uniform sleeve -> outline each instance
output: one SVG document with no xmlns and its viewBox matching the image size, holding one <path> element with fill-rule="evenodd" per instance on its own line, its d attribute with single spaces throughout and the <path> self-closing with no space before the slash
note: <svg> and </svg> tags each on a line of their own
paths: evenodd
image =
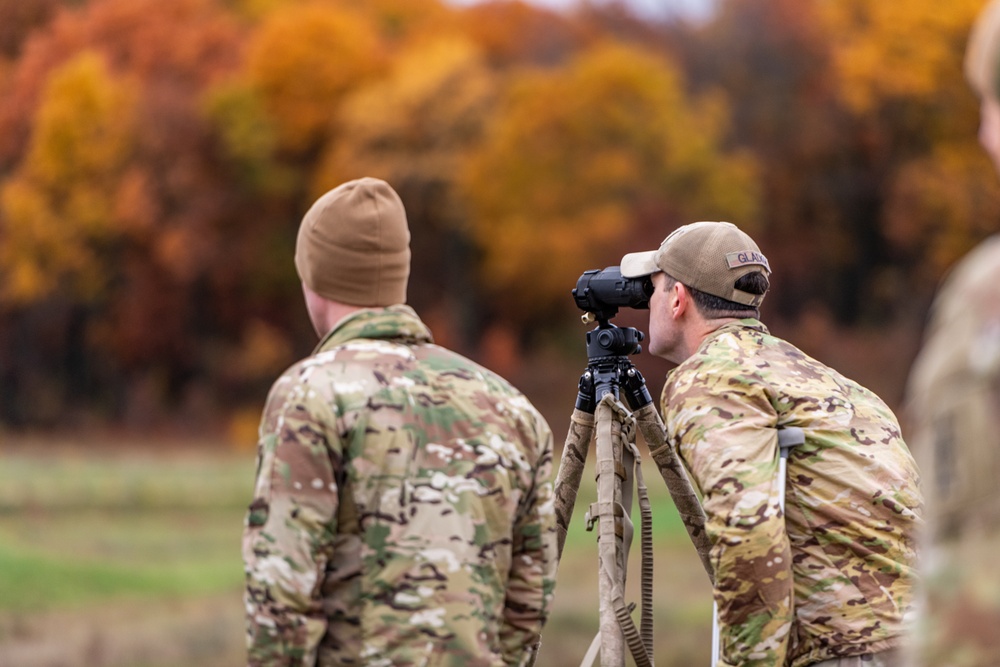
<svg viewBox="0 0 1000 667">
<path fill-rule="evenodd" d="M 714 597 L 719 609 L 721 666 L 761 667 L 785 664 L 793 613 L 792 606 L 793 584 L 789 543 L 779 502 L 776 414 L 760 384 L 747 377 L 726 377 L 719 373 L 700 372 L 690 385 L 679 389 L 669 383 L 665 386 L 662 406 L 669 434 L 702 493 L 707 522 L 706 529 L 712 544 L 711 557 L 716 575 Z"/>
<path fill-rule="evenodd" d="M 556 578 L 557 560 L 557 543 L 552 480 L 552 434 L 543 420 L 537 428 L 538 442 L 542 445 L 541 454 L 534 469 L 533 486 L 526 495 L 514 526 L 511 567 L 500 633 L 501 651 L 505 664 L 512 667 L 533 664 L 540 644 L 541 632 L 550 611 Z"/>
<path fill-rule="evenodd" d="M 295 385 L 283 377 L 272 391 L 262 419 L 254 496 L 246 519 L 243 540 L 246 587 L 244 596 L 247 625 L 248 664 L 252 667 L 315 665 L 317 647 L 325 632 L 327 621 L 321 607 L 319 590 L 337 526 L 338 488 L 334 467 L 340 465 L 340 445 L 323 406 L 311 406 L 306 398 L 309 386 Z"/>
</svg>

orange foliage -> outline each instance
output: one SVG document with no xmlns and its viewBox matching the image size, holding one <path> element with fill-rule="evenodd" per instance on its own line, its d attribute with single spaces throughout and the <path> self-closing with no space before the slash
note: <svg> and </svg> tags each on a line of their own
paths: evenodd
<svg viewBox="0 0 1000 667">
<path fill-rule="evenodd" d="M 253 39 L 247 61 L 250 80 L 277 126 L 282 144 L 294 151 L 303 151 L 322 143 L 329 133 L 334 111 L 342 97 L 359 83 L 382 69 L 385 56 L 376 30 L 369 17 L 316 3 L 292 7 L 269 15 Z"/>
<path fill-rule="evenodd" d="M 943 81 L 950 79 L 959 80 L 962 51 L 973 20 L 983 5 L 982 0 L 953 0 L 943 3 L 932 0 L 910 0 L 906 2 L 872 2 L 868 0 L 814 0 L 820 8 L 819 14 L 827 29 L 834 52 L 836 67 L 845 101 L 857 111 L 868 111 L 878 100 L 890 97 L 928 97 L 938 92 Z"/>
<path fill-rule="evenodd" d="M 338 6 L 356 11 L 370 17 L 382 37 L 387 41 L 399 43 L 434 35 L 448 30 L 453 21 L 454 12 L 440 0 L 331 0 Z"/>
<path fill-rule="evenodd" d="M 470 6 L 462 12 L 460 19 L 463 30 L 482 47 L 492 63 L 502 66 L 520 63 L 556 64 L 583 45 L 586 32 L 565 16 L 530 5 L 520 0 L 493 0 Z"/>
<path fill-rule="evenodd" d="M 237 24 L 217 8 L 211 0 L 95 0 L 74 11 L 64 9 L 53 21 L 47 30 L 29 41 L 11 77 L 10 90 L 0 106 L 0 169 L 22 154 L 42 87 L 50 71 L 84 49 L 101 53 L 113 72 L 126 72 L 144 82 L 156 81 L 174 88 L 200 88 L 224 76 L 241 62 Z"/>
<path fill-rule="evenodd" d="M 959 70 L 965 37 L 982 0 L 882 2 L 867 0 L 721 0 L 716 15 L 703 26 L 641 24 L 615 8 L 561 15 L 521 1 L 492 1 L 461 8 L 435 0 L 0 0 L 0 309 L 0 379 L 25 373 L 114 383 L 117 398 L 138 378 L 165 396 L 208 386 L 236 401 L 258 400 L 267 376 L 313 342 L 291 259 L 298 221 L 315 194 L 361 174 L 383 176 L 397 187 L 409 211 L 415 253 L 410 300 L 459 346 L 475 342 L 497 364 L 511 368 L 517 347 L 539 329 L 559 327 L 572 307 L 569 291 L 582 270 L 614 264 L 625 251 L 654 246 L 673 226 L 698 219 L 731 219 L 759 235 L 777 272 L 768 308 L 792 319 L 818 302 L 842 324 L 859 317 L 859 302 L 883 320 L 896 313 L 885 307 L 926 293 L 952 260 L 998 225 L 1000 186 L 975 143 L 976 107 Z M 48 350 L 70 348 L 86 372 L 66 369 L 54 353 L 27 358 L 6 341 L 35 339 L 6 332 L 47 318 L 52 308 L 75 327 L 56 326 Z"/>
<path fill-rule="evenodd" d="M 482 137 L 483 123 L 494 100 L 496 83 L 473 43 L 461 38 L 441 38 L 406 49 L 398 57 L 388 77 L 371 83 L 344 101 L 338 117 L 340 139 L 321 163 L 312 193 L 317 196 L 337 183 L 366 174 L 384 178 L 401 186 L 408 183 L 453 183 L 462 171 L 467 154 Z"/>
<path fill-rule="evenodd" d="M 16 176 L 5 184 L 0 194 L 0 209 L 5 223 L 0 236 L 0 271 L 4 276 L 2 297 L 16 302 L 35 301 L 47 295 L 69 278 L 68 288 L 80 298 L 91 299 L 104 287 L 107 276 L 94 243 L 112 238 L 116 234 L 115 205 L 121 177 L 134 145 L 133 116 L 136 96 L 131 86 L 111 79 L 99 57 L 85 52 L 53 72 L 44 91 L 26 158 Z"/>
<path fill-rule="evenodd" d="M 685 94 L 679 74 L 667 61 L 633 48 L 609 44 L 590 51 L 558 71 L 526 73 L 512 86 L 498 111 L 493 128 L 463 182 L 474 213 L 470 220 L 484 259 L 482 270 L 492 291 L 509 305 L 509 317 L 526 318 L 572 305 L 567 293 L 583 270 L 616 264 L 637 226 L 639 208 L 653 201 L 674 214 L 674 224 L 693 218 L 732 219 L 752 227 L 755 215 L 754 176 L 749 161 L 723 155 L 719 148 L 726 114 L 718 99 L 689 100 Z M 655 232 L 661 239 L 669 230 L 670 220 L 663 219 Z"/>
</svg>

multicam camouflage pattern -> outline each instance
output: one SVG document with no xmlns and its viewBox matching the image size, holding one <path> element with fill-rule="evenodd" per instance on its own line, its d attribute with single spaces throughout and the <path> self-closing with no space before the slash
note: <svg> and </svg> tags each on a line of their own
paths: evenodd
<svg viewBox="0 0 1000 667">
<path fill-rule="evenodd" d="M 922 348 L 912 369 L 908 389 L 907 418 L 914 454 L 924 474 L 928 508 L 928 542 L 924 550 L 925 608 L 920 619 L 916 651 L 918 663 L 930 667 L 982 667 L 1000 665 L 1000 569 L 996 566 L 1000 547 L 1000 354 L 1000 236 L 985 240 L 954 268 L 936 298 Z"/>
<path fill-rule="evenodd" d="M 552 600 L 556 565 L 556 539 L 551 480 L 552 435 L 543 418 L 520 393 L 498 376 L 432 343 L 429 332 L 409 307 L 364 310 L 343 320 L 321 343 L 314 355 L 289 369 L 273 386 L 262 419 L 256 487 L 243 539 L 250 665 L 495 666 L 529 664 Z"/>
<path fill-rule="evenodd" d="M 662 397 L 664 420 L 671 443 L 676 446 L 703 498 L 715 574 L 721 633 L 721 665 L 800 667 L 831 658 L 881 651 L 901 645 L 905 638 L 904 617 L 912 606 L 916 543 L 921 523 L 918 473 L 892 412 L 876 395 L 770 334 L 760 322 L 752 319 L 731 322 L 707 337 L 695 354 L 669 374 Z M 788 461 L 785 514 L 779 507 L 777 428 L 794 427 L 803 429 L 806 442 L 794 449 Z"/>
</svg>

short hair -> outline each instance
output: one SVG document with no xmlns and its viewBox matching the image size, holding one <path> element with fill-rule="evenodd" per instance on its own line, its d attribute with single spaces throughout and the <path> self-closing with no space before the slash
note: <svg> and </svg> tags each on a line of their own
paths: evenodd
<svg viewBox="0 0 1000 667">
<path fill-rule="evenodd" d="M 727 317 L 760 319 L 759 308 L 739 303 L 700 291 L 685 284 L 686 289 L 691 293 L 693 300 L 700 314 L 707 319 L 713 319 Z M 769 287 L 769 282 L 765 273 L 761 271 L 755 271 L 742 276 L 735 281 L 734 287 L 741 291 L 756 295 L 762 295 L 766 293 Z M 665 274 L 669 282 L 668 289 L 679 281 L 668 274 Z"/>
</svg>

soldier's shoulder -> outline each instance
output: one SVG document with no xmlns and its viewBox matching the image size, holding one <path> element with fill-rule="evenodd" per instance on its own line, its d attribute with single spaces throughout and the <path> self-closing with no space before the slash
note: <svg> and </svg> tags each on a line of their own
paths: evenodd
<svg viewBox="0 0 1000 667">
<path fill-rule="evenodd" d="M 335 346 L 317 351 L 310 355 L 297 361 L 287 368 L 272 384 L 270 395 L 275 396 L 286 394 L 296 389 L 303 390 L 310 386 L 326 386 L 332 377 L 343 380 L 353 376 L 361 377 L 370 373 L 370 369 L 390 357 L 396 359 L 407 356 L 413 356 L 398 350 L 398 346 L 386 345 L 381 341 L 353 340 Z"/>
<path fill-rule="evenodd" d="M 525 394 L 509 380 L 500 374 L 457 352 L 441 346 L 432 344 L 427 346 L 427 351 L 432 360 L 425 356 L 423 361 L 430 364 L 440 373 L 454 378 L 459 381 L 456 390 L 479 395 L 482 399 L 478 401 L 485 409 L 493 410 L 498 399 L 502 402 L 504 413 L 512 411 L 523 417 L 528 417 L 544 429 L 548 429 L 548 425 L 541 413 Z"/>
<path fill-rule="evenodd" d="M 511 382 L 501 375 L 464 355 L 451 349 L 435 344 L 426 344 L 424 348 L 425 352 L 421 355 L 423 363 L 442 373 L 462 378 L 487 387 L 494 392 L 513 395 L 521 393 Z"/>
<path fill-rule="evenodd" d="M 942 286 L 943 291 L 957 290 L 961 292 L 979 285 L 986 285 L 990 287 L 996 287 L 1000 281 L 1000 233 L 987 238 L 981 242 L 961 259 L 948 271 Z"/>
</svg>

